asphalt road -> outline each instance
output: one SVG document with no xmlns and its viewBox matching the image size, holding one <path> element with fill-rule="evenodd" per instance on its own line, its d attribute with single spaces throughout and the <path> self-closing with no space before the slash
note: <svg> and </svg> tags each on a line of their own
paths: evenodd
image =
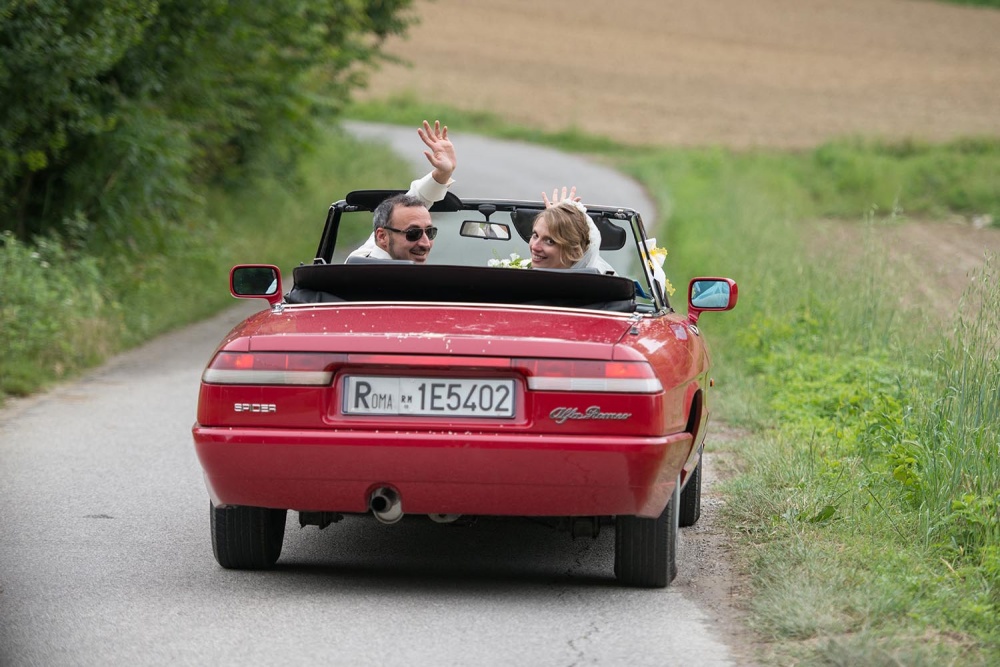
<svg viewBox="0 0 1000 667">
<path fill-rule="evenodd" d="M 710 616 L 688 590 L 624 590 L 613 579 L 613 531 L 605 530 L 597 540 L 575 539 L 525 521 L 483 521 L 472 527 L 443 526 L 413 516 L 394 526 L 351 518 L 322 530 L 298 527 L 296 514 L 290 513 L 280 565 L 271 572 L 223 571 L 212 558 L 207 497 L 190 437 L 200 373 L 216 343 L 235 322 L 259 306 L 248 301 L 212 319 L 158 339 L 44 395 L 11 403 L 0 412 L 0 665 L 262 665 L 283 664 L 388 665 L 731 665 L 733 655 L 714 632 Z M 588 202 L 631 204 L 651 219 L 654 210 L 637 185 L 608 170 L 543 149 L 454 134 L 460 161 L 454 191 L 459 195 L 537 198 L 543 188 L 576 184 Z M 425 165 L 415 128 L 388 132 L 391 142 L 422 171 Z M 686 550 L 682 530 L 679 567 L 714 555 Z M 361 135 L 382 130 L 352 126 Z"/>
</svg>

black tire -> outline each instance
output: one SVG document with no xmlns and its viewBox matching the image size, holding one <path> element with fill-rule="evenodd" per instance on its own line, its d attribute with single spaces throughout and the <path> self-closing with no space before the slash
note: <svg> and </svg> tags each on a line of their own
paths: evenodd
<svg viewBox="0 0 1000 667">
<path fill-rule="evenodd" d="M 216 559 L 221 566 L 228 569 L 266 569 L 272 567 L 279 558 L 282 547 L 287 511 L 283 510 L 243 506 L 233 506 L 219 509 L 210 503 L 210 520 L 213 551 Z"/>
<path fill-rule="evenodd" d="M 702 468 L 704 463 L 703 456 L 700 456 L 698 464 L 680 495 L 679 516 L 679 527 L 689 527 L 695 525 L 700 517 L 701 507 Z"/>
<path fill-rule="evenodd" d="M 655 519 L 621 515 L 616 518 L 615 573 L 619 582 L 624 585 L 640 587 L 665 588 L 677 575 L 676 557 L 677 549 L 679 492 L 676 487 L 674 493 L 661 515 Z"/>
</svg>

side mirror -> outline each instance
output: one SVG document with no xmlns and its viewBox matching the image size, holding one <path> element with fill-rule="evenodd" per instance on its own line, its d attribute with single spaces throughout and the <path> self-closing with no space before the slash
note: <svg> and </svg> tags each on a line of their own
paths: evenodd
<svg viewBox="0 0 1000 667">
<path fill-rule="evenodd" d="M 275 265 L 238 265 L 233 267 L 230 274 L 230 290 L 232 295 L 237 298 L 265 298 L 271 306 L 279 304 L 282 300 L 281 278 L 280 271 Z"/>
<path fill-rule="evenodd" d="M 701 312 L 712 311 L 726 311 L 734 308 L 738 300 L 738 287 L 734 280 L 726 278 L 712 278 L 700 277 L 694 279 L 689 283 L 688 300 L 688 319 L 692 324 L 696 324 Z"/>
</svg>

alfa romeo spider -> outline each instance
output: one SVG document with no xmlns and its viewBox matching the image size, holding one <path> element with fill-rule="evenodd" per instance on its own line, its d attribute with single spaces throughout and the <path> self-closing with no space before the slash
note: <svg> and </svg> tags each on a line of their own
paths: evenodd
<svg viewBox="0 0 1000 667">
<path fill-rule="evenodd" d="M 354 191 L 329 209 L 315 257 L 291 271 L 290 288 L 278 267 L 262 264 L 237 265 L 230 272 L 232 296 L 265 300 L 261 310 L 237 325 L 221 342 L 203 372 L 193 437 L 210 498 L 210 528 L 215 559 L 226 569 L 272 568 L 280 556 L 288 511 L 296 513 L 300 525 L 324 528 L 354 514 L 390 525 L 399 521 L 471 522 L 480 517 L 532 517 L 579 537 L 615 531 L 614 574 L 622 585 L 663 588 L 675 577 L 678 528 L 696 523 L 701 511 L 701 460 L 710 412 L 710 358 L 698 321 L 702 312 L 730 310 L 737 304 L 737 284 L 728 278 L 699 277 L 688 284 L 686 315 L 674 311 L 659 266 L 662 261 L 636 209 L 616 206 L 588 206 L 588 213 L 601 233 L 601 254 L 615 269 L 613 275 L 592 270 L 524 269 L 533 219 L 545 205 L 539 201 L 461 199 L 451 194 L 430 209 L 438 235 L 427 263 L 356 258 L 345 261 L 335 246 L 340 230 L 370 228 L 373 208 L 395 191 Z"/>
</svg>

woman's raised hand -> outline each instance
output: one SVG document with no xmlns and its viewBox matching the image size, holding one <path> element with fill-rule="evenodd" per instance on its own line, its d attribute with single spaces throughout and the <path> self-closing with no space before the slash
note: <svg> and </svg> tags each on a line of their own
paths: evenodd
<svg viewBox="0 0 1000 667">
<path fill-rule="evenodd" d="M 551 201 L 545 192 L 542 193 L 543 200 L 547 209 L 557 205 L 561 202 L 567 200 L 577 202 L 581 201 L 583 199 L 576 195 L 576 189 L 574 185 L 572 188 L 568 189 L 565 187 L 562 188 L 561 197 L 559 195 L 559 189 L 557 188 L 553 190 Z"/>
</svg>

